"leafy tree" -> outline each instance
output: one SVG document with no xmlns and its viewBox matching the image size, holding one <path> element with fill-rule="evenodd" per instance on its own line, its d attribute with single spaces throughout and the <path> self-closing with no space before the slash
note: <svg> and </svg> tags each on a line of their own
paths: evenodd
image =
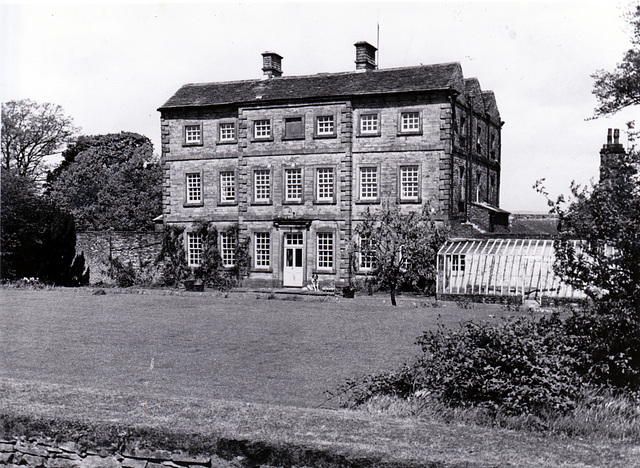
<svg viewBox="0 0 640 468">
<path fill-rule="evenodd" d="M 37 194 L 34 181 L 12 169 L 2 171 L 1 201 L 2 205 L 1 218 L 2 232 L 1 275 L 3 280 L 12 280 L 28 277 L 38 278 L 42 282 L 66 286 L 75 286 L 88 283 L 89 271 L 84 269 L 84 255 L 76 255 L 76 235 L 73 217 Z"/>
<path fill-rule="evenodd" d="M 74 215 L 79 230 L 152 230 L 154 226 L 153 219 L 161 213 L 161 187 L 162 171 L 158 162 L 154 160 L 152 145 L 147 137 L 135 133 L 121 132 L 123 133 L 92 136 L 80 136 L 63 154 L 64 159 L 59 167 L 49 174 L 47 181 L 47 194 L 58 204 L 68 210 Z"/>
<path fill-rule="evenodd" d="M 632 47 L 625 54 L 622 62 L 618 64 L 613 72 L 599 70 L 591 76 L 596 80 L 593 92 L 599 101 L 599 105 L 595 112 L 595 116 L 604 116 L 612 114 L 627 107 L 640 104 L 640 4 L 629 14 L 629 22 L 633 30 L 631 41 Z"/>
<path fill-rule="evenodd" d="M 426 204 L 421 214 L 413 211 L 403 213 L 398 205 L 385 205 L 376 214 L 367 209 L 363 221 L 355 228 L 355 233 L 366 241 L 366 245 L 355 245 L 362 255 L 368 256 L 373 266 L 371 274 L 373 283 L 389 291 L 392 305 L 396 306 L 396 293 L 399 287 L 408 284 L 414 287 L 424 286 L 426 283 L 434 281 L 436 274 L 436 258 L 438 249 L 445 241 L 445 229 L 435 221 Z"/>
<path fill-rule="evenodd" d="M 73 124 L 73 120 L 64 114 L 63 110 L 60 106 L 50 103 L 39 103 L 29 100 L 19 100 L 2 103 L 2 129 L 1 134 L 2 166 L 4 170 L 14 169 L 18 175 L 34 179 L 40 178 L 44 170 L 43 163 L 44 158 L 61 150 L 64 144 L 68 142 L 78 130 Z"/>
</svg>

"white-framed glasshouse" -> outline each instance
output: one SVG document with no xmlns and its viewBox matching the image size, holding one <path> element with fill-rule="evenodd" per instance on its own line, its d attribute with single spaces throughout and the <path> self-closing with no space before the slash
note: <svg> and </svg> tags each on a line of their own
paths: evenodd
<svg viewBox="0 0 640 468">
<path fill-rule="evenodd" d="M 567 301 L 577 301 L 586 299 L 585 294 L 561 281 L 552 269 L 555 259 L 553 239 L 495 238 L 484 239 L 449 239 L 438 252 L 437 261 L 438 275 L 436 289 L 437 296 L 441 298 L 476 297 L 496 301 L 509 300 L 513 301 L 536 300 L 540 302 Z"/>
</svg>

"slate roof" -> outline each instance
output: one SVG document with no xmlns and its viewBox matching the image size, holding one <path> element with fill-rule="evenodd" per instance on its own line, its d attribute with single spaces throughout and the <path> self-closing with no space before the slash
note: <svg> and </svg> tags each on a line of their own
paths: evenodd
<svg viewBox="0 0 640 468">
<path fill-rule="evenodd" d="M 185 107 L 213 106 L 240 103 L 322 98 L 338 98 L 351 96 L 438 90 L 454 90 L 461 94 L 466 90 L 461 66 L 458 62 L 391 69 L 371 70 L 364 72 L 354 72 L 323 74 L 255 80 L 194 84 L 185 84 L 164 104 L 157 110 Z"/>
</svg>

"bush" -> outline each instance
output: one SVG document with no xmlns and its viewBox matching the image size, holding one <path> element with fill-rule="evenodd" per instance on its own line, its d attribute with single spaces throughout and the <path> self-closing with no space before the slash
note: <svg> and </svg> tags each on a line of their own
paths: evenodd
<svg viewBox="0 0 640 468">
<path fill-rule="evenodd" d="M 565 413 L 571 410 L 579 398 L 584 382 L 578 371 L 581 354 L 578 349 L 582 341 L 581 337 L 566 334 L 564 322 L 556 314 L 536 320 L 529 316 L 508 318 L 497 324 L 466 322 L 456 330 L 441 328 L 435 331 L 427 331 L 417 340 L 423 351 L 413 363 L 404 365 L 400 370 L 367 377 L 358 381 L 349 381 L 339 390 L 347 405 L 360 405 L 376 395 L 391 395 L 408 398 L 424 395 L 453 407 L 482 407 L 493 413 L 541 415 L 550 412 Z"/>
</svg>

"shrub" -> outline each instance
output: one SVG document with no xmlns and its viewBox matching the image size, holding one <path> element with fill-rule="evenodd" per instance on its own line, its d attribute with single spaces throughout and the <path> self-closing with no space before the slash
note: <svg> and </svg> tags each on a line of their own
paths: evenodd
<svg viewBox="0 0 640 468">
<path fill-rule="evenodd" d="M 493 413 L 539 415 L 550 411 L 564 413 L 573 409 L 582 389 L 583 380 L 578 372 L 580 354 L 577 350 L 582 338 L 566 334 L 563 321 L 556 314 L 536 320 L 528 316 L 507 318 L 497 324 L 466 322 L 456 330 L 442 328 L 424 333 L 417 341 L 423 352 L 410 364 L 406 364 L 398 370 L 349 381 L 338 390 L 347 405 L 358 406 L 377 395 L 390 395 L 406 398 L 427 396 L 452 407 L 481 407 Z"/>
<path fill-rule="evenodd" d="M 119 287 L 129 287 L 139 283 L 139 279 L 135 269 L 130 261 L 126 265 L 118 258 L 111 258 L 109 264 L 109 268 L 107 271 L 107 275 L 114 280 Z"/>
</svg>

